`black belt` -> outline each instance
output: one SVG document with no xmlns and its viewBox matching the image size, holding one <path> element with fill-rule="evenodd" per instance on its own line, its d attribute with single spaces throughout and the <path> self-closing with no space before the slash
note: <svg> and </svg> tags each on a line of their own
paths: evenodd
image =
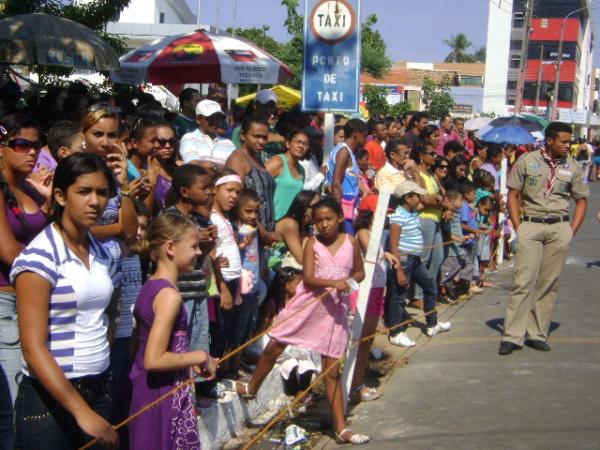
<svg viewBox="0 0 600 450">
<path fill-rule="evenodd" d="M 545 224 L 554 224 L 562 222 L 567 222 L 570 220 L 569 215 L 565 215 L 561 216 L 523 216 L 523 221 L 527 222 Z"/>
</svg>

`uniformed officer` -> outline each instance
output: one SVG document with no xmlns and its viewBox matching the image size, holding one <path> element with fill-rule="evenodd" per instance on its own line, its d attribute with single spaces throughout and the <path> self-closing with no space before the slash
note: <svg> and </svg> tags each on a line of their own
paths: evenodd
<svg viewBox="0 0 600 450">
<path fill-rule="evenodd" d="M 508 183 L 508 207 L 510 217 L 518 236 L 518 240 L 513 291 L 506 308 L 504 331 L 499 351 L 503 355 L 509 354 L 525 345 L 538 350 L 549 351 L 550 347 L 547 343 L 551 315 L 557 295 L 560 275 L 565 262 L 569 243 L 583 222 L 586 213 L 589 188 L 583 181 L 583 172 L 575 161 L 568 157 L 572 131 L 568 124 L 553 121 L 545 130 L 546 144 L 541 150 L 528 153 L 519 158 L 510 172 Z M 575 199 L 575 208 L 572 221 L 569 216 L 570 199 Z"/>
</svg>

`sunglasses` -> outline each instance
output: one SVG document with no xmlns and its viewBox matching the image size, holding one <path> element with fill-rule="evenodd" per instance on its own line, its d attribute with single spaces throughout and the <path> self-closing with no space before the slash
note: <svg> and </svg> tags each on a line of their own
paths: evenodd
<svg viewBox="0 0 600 450">
<path fill-rule="evenodd" d="M 164 148 L 168 145 L 167 144 L 171 147 L 174 148 L 177 142 L 177 140 L 176 138 L 168 139 L 157 138 L 157 141 L 160 147 L 160 148 Z"/>
<path fill-rule="evenodd" d="M 104 111 L 113 114 L 117 115 L 121 113 L 121 108 L 115 106 L 99 103 L 91 105 L 88 109 L 88 112 L 92 112 L 93 113 L 99 111 Z"/>
<path fill-rule="evenodd" d="M 295 270 L 297 269 L 287 268 L 281 268 L 280 271 L 280 275 L 283 281 L 287 282 L 293 279 L 297 276 L 302 274 L 302 272 Z"/>
<path fill-rule="evenodd" d="M 36 142 L 21 138 L 16 138 L 10 140 L 4 144 L 9 147 L 14 151 L 18 153 L 29 153 L 33 148 L 36 152 L 40 150 L 42 146 L 42 143 L 38 141 Z"/>
<path fill-rule="evenodd" d="M 424 155 L 432 156 L 436 156 L 438 154 L 435 152 L 425 152 Z"/>
</svg>

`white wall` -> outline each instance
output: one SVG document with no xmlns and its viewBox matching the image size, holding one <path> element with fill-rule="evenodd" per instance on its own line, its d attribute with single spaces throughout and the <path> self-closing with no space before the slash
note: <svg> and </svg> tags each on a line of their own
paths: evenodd
<svg viewBox="0 0 600 450">
<path fill-rule="evenodd" d="M 155 23 L 155 17 L 157 17 L 155 1 L 153 0 L 131 0 L 129 6 L 122 11 L 119 18 L 119 22 L 132 23 L 139 23 L 150 24 Z"/>
<path fill-rule="evenodd" d="M 588 20 L 583 37 L 581 45 L 581 58 L 579 66 L 577 69 L 576 78 L 578 82 L 578 96 L 576 100 L 576 109 L 587 109 L 590 104 L 590 97 L 594 82 L 592 74 L 592 66 L 593 54 L 589 50 L 592 37 L 592 29 L 593 25 L 590 19 Z"/>
<path fill-rule="evenodd" d="M 484 88 L 483 111 L 487 113 L 505 114 L 507 109 L 506 102 L 506 87 L 508 75 L 510 44 L 510 39 L 512 23 L 512 12 L 513 0 L 489 0 L 488 32 L 487 37 L 487 48 L 486 67 Z"/>
<path fill-rule="evenodd" d="M 158 24 L 159 22 L 160 13 L 164 13 L 164 24 L 196 24 L 196 18 L 184 0 L 131 0 L 131 4 L 120 14 L 119 23 Z"/>
</svg>

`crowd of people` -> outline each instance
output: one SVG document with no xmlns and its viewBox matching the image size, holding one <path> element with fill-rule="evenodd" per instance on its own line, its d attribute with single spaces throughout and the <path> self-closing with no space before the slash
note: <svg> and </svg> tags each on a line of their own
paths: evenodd
<svg viewBox="0 0 600 450">
<path fill-rule="evenodd" d="M 347 429 L 339 380 L 339 361 L 348 346 L 348 322 L 356 307 L 357 285 L 365 278 L 364 261 L 380 191 L 391 190 L 388 219 L 373 277 L 363 334 L 370 337 L 383 318 L 392 345 L 414 347 L 405 326 L 409 301 L 426 311 L 426 335 L 432 337 L 451 328 L 436 316 L 436 303 L 452 303 L 492 285 L 497 252 L 513 253 L 517 243 L 509 221 L 502 225 L 498 218 L 507 208 L 500 194 L 500 163 L 505 156 L 510 166 L 534 147 L 487 144 L 464 130 L 464 120 L 447 116 L 434 124 L 424 112 L 362 120 L 337 117 L 334 149 L 325 149 L 321 115 L 278 110 L 275 93 L 262 89 L 248 107 L 230 109 L 221 90 L 206 96 L 188 87 L 179 96 L 180 111 L 174 115 L 145 93 L 136 99 L 115 95 L 91 96 L 81 85 L 48 91 L 40 105 L 24 112 L 5 108 L 0 119 L 0 286 L 1 386 L 0 448 L 35 449 L 77 448 L 94 437 L 107 448 L 199 448 L 195 397 L 225 401 L 228 388 L 245 398 L 254 397 L 281 353 L 290 345 L 308 349 L 322 356 L 322 370 L 327 370 L 326 385 L 337 441 L 362 445 L 370 438 Z M 360 344 L 352 392 L 357 401 L 378 399 L 380 392 L 363 384 L 371 341 Z M 192 372 L 198 376 L 195 386 L 188 385 L 117 432 L 111 426 L 189 379 Z M 219 358 L 274 325 L 258 354 L 244 353 L 220 362 Z M 500 232 L 507 237 L 504 249 L 499 243 Z"/>
</svg>

